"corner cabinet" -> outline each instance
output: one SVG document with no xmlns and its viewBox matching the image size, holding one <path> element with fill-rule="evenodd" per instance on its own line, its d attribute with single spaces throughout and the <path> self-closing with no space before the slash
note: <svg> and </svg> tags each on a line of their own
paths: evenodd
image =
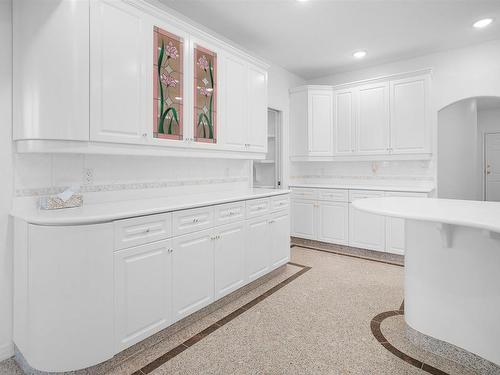
<svg viewBox="0 0 500 375">
<path fill-rule="evenodd" d="M 153 5 L 137 0 L 81 0 L 76 7 L 71 0 L 51 0 L 41 3 L 36 0 L 19 0 L 14 3 L 14 38 L 20 42 L 14 45 L 15 70 L 14 79 L 14 136 L 18 152 L 54 152 L 171 155 L 256 159 L 264 158 L 267 150 L 267 64 Z M 32 61 L 41 51 L 52 51 L 61 63 L 61 67 L 43 66 L 34 69 L 23 61 Z M 34 114 L 32 99 L 35 95 L 45 98 Z M 29 37 L 33 33 L 44 36 L 39 38 Z"/>
<path fill-rule="evenodd" d="M 290 90 L 291 160 L 334 160 L 417 159 L 429 159 L 431 155 L 430 106 L 430 71 L 425 71 L 369 80 L 362 83 L 333 86 L 304 86 Z"/>
</svg>

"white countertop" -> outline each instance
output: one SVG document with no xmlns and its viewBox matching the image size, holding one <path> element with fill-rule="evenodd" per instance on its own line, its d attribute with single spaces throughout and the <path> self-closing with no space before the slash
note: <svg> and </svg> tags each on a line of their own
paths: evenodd
<svg viewBox="0 0 500 375">
<path fill-rule="evenodd" d="M 119 219 L 148 215 L 206 206 L 227 203 L 236 201 L 260 198 L 288 194 L 290 190 L 266 189 L 256 189 L 214 192 L 203 194 L 192 194 L 181 196 L 129 200 L 105 203 L 82 205 L 84 207 L 55 210 L 41 210 L 33 204 L 28 207 L 21 207 L 12 209 L 11 215 L 24 220 L 32 224 L 43 225 L 77 225 L 107 222 Z"/>
<path fill-rule="evenodd" d="M 357 200 L 352 203 L 354 207 L 360 210 L 375 214 L 393 217 L 442 223 L 478 228 L 500 233 L 500 202 L 491 202 L 447 199 L 427 198 L 384 197 L 382 198 L 370 198 Z"/>
<path fill-rule="evenodd" d="M 435 189 L 431 186 L 406 186 L 384 185 L 372 185 L 340 184 L 317 184 L 311 183 L 303 184 L 299 183 L 290 184 L 290 187 L 307 188 L 343 189 L 354 190 L 371 190 L 384 191 L 407 192 L 418 192 L 429 193 Z"/>
</svg>

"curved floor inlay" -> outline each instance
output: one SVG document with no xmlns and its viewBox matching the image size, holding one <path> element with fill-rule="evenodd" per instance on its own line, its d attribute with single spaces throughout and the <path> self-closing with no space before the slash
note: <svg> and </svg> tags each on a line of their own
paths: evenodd
<svg viewBox="0 0 500 375">
<path fill-rule="evenodd" d="M 371 321 L 370 325 L 372 333 L 379 343 L 390 352 L 404 361 L 413 366 L 423 370 L 431 374 L 440 375 L 449 375 L 448 373 L 437 368 L 427 364 L 415 358 L 408 355 L 400 350 L 394 346 L 386 339 L 381 330 L 381 323 L 386 319 L 395 316 L 400 315 L 404 315 L 404 300 L 399 310 L 392 310 L 383 312 L 375 316 Z"/>
</svg>

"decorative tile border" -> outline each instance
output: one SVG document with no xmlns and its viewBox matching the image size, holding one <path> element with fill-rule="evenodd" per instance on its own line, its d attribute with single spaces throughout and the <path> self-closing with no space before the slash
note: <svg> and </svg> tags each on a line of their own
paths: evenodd
<svg viewBox="0 0 500 375">
<path fill-rule="evenodd" d="M 386 311 L 379 314 L 372 319 L 370 325 L 371 330 L 373 335 L 381 345 L 394 355 L 411 365 L 422 370 L 435 375 L 450 375 L 450 374 L 416 359 L 404 353 L 392 345 L 385 337 L 382 332 L 380 327 L 382 322 L 387 318 L 399 315 L 404 315 L 404 300 L 399 310 Z"/>
<path fill-rule="evenodd" d="M 176 180 L 161 181 L 153 182 L 139 182 L 112 184 L 90 185 L 81 185 L 81 193 L 107 192 L 112 191 L 131 190 L 154 189 L 167 188 L 185 186 L 191 186 L 213 184 L 220 184 L 242 182 L 246 182 L 250 179 L 247 175 L 240 177 L 234 177 L 214 178 L 198 179 Z M 21 197 L 40 196 L 57 194 L 62 192 L 69 187 L 67 186 L 63 186 L 59 187 L 50 187 L 27 189 L 17 189 L 15 193 L 16 197 Z"/>
<path fill-rule="evenodd" d="M 220 328 L 262 301 L 282 288 L 311 269 L 310 267 L 295 263 L 289 262 L 288 264 L 302 268 L 302 269 L 254 299 L 224 317 L 205 329 L 185 341 L 181 344 L 162 355 L 135 372 L 131 375 L 145 375 L 152 372 L 167 362 Z"/>
</svg>

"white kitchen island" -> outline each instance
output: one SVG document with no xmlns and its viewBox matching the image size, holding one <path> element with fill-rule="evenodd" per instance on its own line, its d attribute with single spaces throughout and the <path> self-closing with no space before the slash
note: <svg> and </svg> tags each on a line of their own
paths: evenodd
<svg viewBox="0 0 500 375">
<path fill-rule="evenodd" d="M 431 348 L 440 348 L 440 353 L 448 351 L 464 350 L 461 356 L 466 360 L 478 360 L 486 359 L 493 366 L 500 366 L 500 203 L 443 199 L 431 199 L 391 197 L 358 200 L 352 203 L 357 209 L 371 213 L 405 219 L 406 235 L 405 274 L 405 319 L 408 327 L 407 334 L 423 334 L 424 341 L 436 339 Z"/>
<path fill-rule="evenodd" d="M 18 362 L 30 371 L 53 372 L 72 371 L 91 367 L 111 358 L 116 354 L 261 277 L 288 262 L 290 254 L 289 201 L 287 190 L 250 189 L 83 205 L 85 207 L 53 211 L 40 211 L 34 204 L 13 209 L 14 225 L 14 339 Z"/>
</svg>

